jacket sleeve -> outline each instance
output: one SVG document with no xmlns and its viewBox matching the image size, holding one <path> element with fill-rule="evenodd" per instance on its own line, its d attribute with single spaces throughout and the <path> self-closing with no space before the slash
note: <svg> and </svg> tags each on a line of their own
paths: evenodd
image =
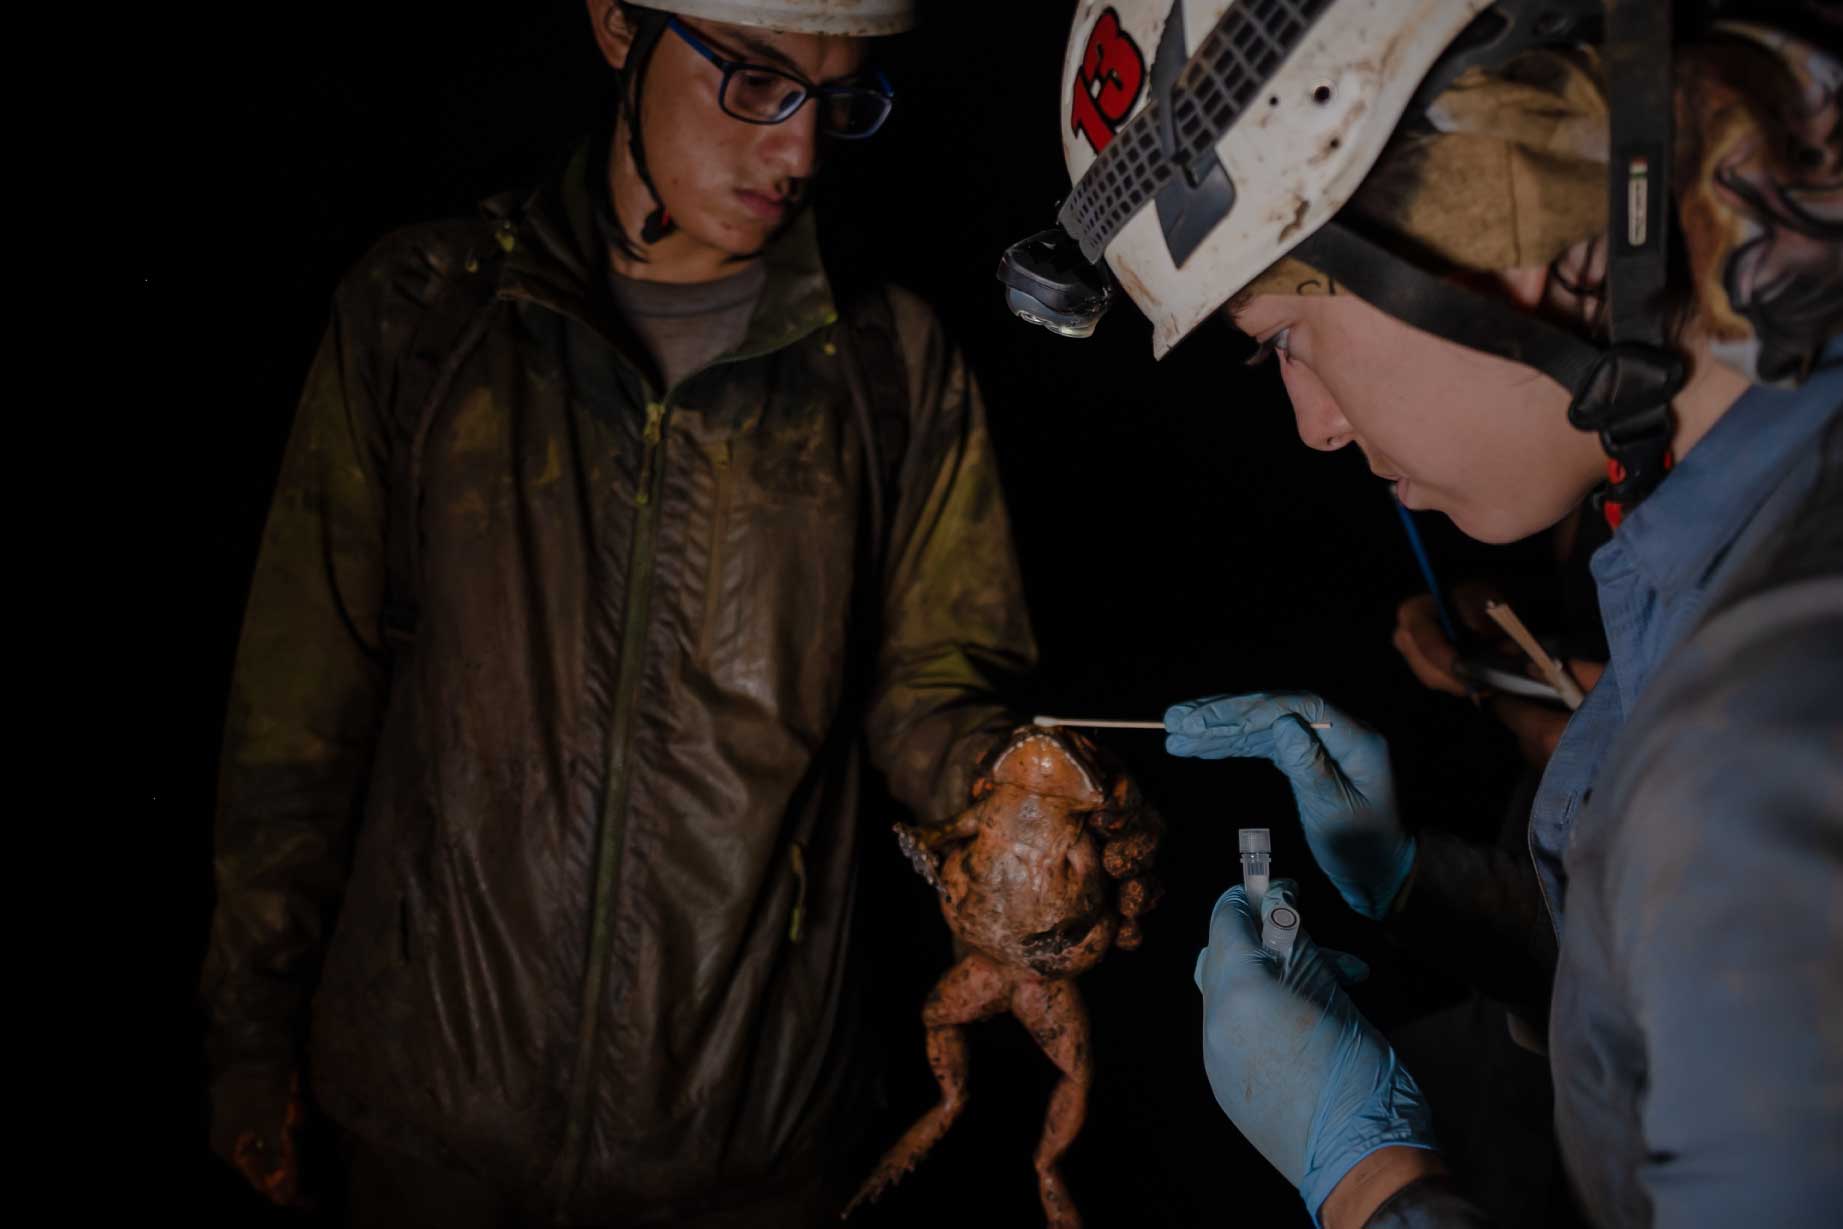
<svg viewBox="0 0 1843 1229">
<path fill-rule="evenodd" d="M 972 778 L 981 758 L 1017 721 L 1000 699 L 1012 682 L 1035 670 L 1036 653 L 999 476 L 978 390 L 961 353 L 949 344 L 933 315 L 915 299 L 898 291 L 892 295 L 895 324 L 908 369 L 912 433 L 897 480 L 886 565 L 882 639 L 867 723 L 871 761 L 884 774 L 895 797 L 924 822 L 944 822 L 966 805 Z"/>
<path fill-rule="evenodd" d="M 1635 1086 L 1643 1163 L 1637 1168 L 1658 1225 L 1682 1229 L 1753 1223 L 1792 1226 L 1831 1224 L 1843 1198 L 1843 911 L 1843 599 L 1843 581 L 1833 576 L 1736 609 L 1694 647 L 1704 663 L 1695 688 L 1651 712 L 1656 719 L 1615 796 L 1623 816 L 1619 837 L 1592 892 L 1601 893 L 1593 916 L 1610 919 L 1609 951 L 1642 1047 L 1621 1074 Z"/>
<path fill-rule="evenodd" d="M 1470 1202 L 1449 1178 L 1423 1178 L 1410 1183 L 1388 1199 L 1365 1221 L 1364 1229 L 1490 1229 L 1491 1221 L 1478 1207 Z"/>
<path fill-rule="evenodd" d="M 216 898 L 202 980 L 210 1062 L 216 1074 L 235 1067 L 293 1065 L 305 1027 L 305 1008 L 342 887 L 389 671 L 378 631 L 384 584 L 385 445 L 366 345 L 344 291 L 306 380 L 263 535 L 235 661 L 221 759 L 214 847 Z"/>
</svg>

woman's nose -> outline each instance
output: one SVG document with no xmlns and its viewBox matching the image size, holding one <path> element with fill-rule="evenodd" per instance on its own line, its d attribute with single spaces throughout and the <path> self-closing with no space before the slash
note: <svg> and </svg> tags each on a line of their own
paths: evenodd
<svg viewBox="0 0 1843 1229">
<path fill-rule="evenodd" d="M 1294 411 L 1297 430 L 1303 442 L 1309 447 L 1323 451 L 1334 451 L 1350 443 L 1354 436 L 1354 430 L 1329 392 L 1308 367 L 1295 361 L 1283 361 L 1282 377 Z"/>
</svg>

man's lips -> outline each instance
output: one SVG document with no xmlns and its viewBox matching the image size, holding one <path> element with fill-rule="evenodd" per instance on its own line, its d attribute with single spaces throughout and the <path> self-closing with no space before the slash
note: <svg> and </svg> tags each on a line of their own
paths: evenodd
<svg viewBox="0 0 1843 1229">
<path fill-rule="evenodd" d="M 747 189 L 737 189 L 736 194 L 748 210 L 756 216 L 765 220 L 776 220 L 785 213 L 788 203 L 785 197 L 778 196 Z"/>
</svg>

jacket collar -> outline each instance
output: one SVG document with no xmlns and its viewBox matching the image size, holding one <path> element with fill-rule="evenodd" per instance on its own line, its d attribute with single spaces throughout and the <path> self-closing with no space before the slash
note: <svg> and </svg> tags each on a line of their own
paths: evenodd
<svg viewBox="0 0 1843 1229">
<path fill-rule="evenodd" d="M 593 216 L 589 178 L 599 159 L 591 158 L 592 142 L 581 143 L 560 175 L 534 192 L 516 212 L 488 203 L 487 214 L 497 222 L 496 240 L 506 253 L 497 292 L 501 299 L 523 300 L 569 316 L 613 340 L 630 336 L 618 319 L 607 292 L 608 254 Z M 824 269 L 813 210 L 806 208 L 761 253 L 768 275 L 737 355 L 759 355 L 785 346 L 838 319 L 834 297 Z"/>
</svg>

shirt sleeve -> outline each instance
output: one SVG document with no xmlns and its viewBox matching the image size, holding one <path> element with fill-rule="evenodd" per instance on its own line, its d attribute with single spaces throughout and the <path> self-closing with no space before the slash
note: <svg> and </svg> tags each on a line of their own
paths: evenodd
<svg viewBox="0 0 1843 1229">
<path fill-rule="evenodd" d="M 1678 1229 L 1755 1224 L 1786 1227 L 1831 1225 L 1843 1201 L 1843 854 L 1843 581 L 1834 577 L 1760 600 L 1778 605 L 1761 618 L 1757 602 L 1726 617 L 1756 624 L 1737 636 L 1733 622 L 1696 649 L 1706 662 L 1699 685 L 1678 693 L 1646 738 L 1619 791 L 1624 821 L 1606 873 L 1605 916 L 1613 920 L 1612 957 L 1640 1038 L 1637 1109 L 1643 1146 L 1639 1174 L 1659 1226 Z"/>
<path fill-rule="evenodd" d="M 943 822 L 965 806 L 978 761 L 1016 722 L 1000 698 L 1035 669 L 1036 653 L 998 471 L 979 391 L 961 353 L 949 343 L 934 316 L 909 295 L 894 294 L 894 320 L 908 368 L 912 433 L 898 474 L 884 582 L 883 634 L 867 725 L 872 761 L 885 776 L 895 797 L 925 822 Z"/>
</svg>

